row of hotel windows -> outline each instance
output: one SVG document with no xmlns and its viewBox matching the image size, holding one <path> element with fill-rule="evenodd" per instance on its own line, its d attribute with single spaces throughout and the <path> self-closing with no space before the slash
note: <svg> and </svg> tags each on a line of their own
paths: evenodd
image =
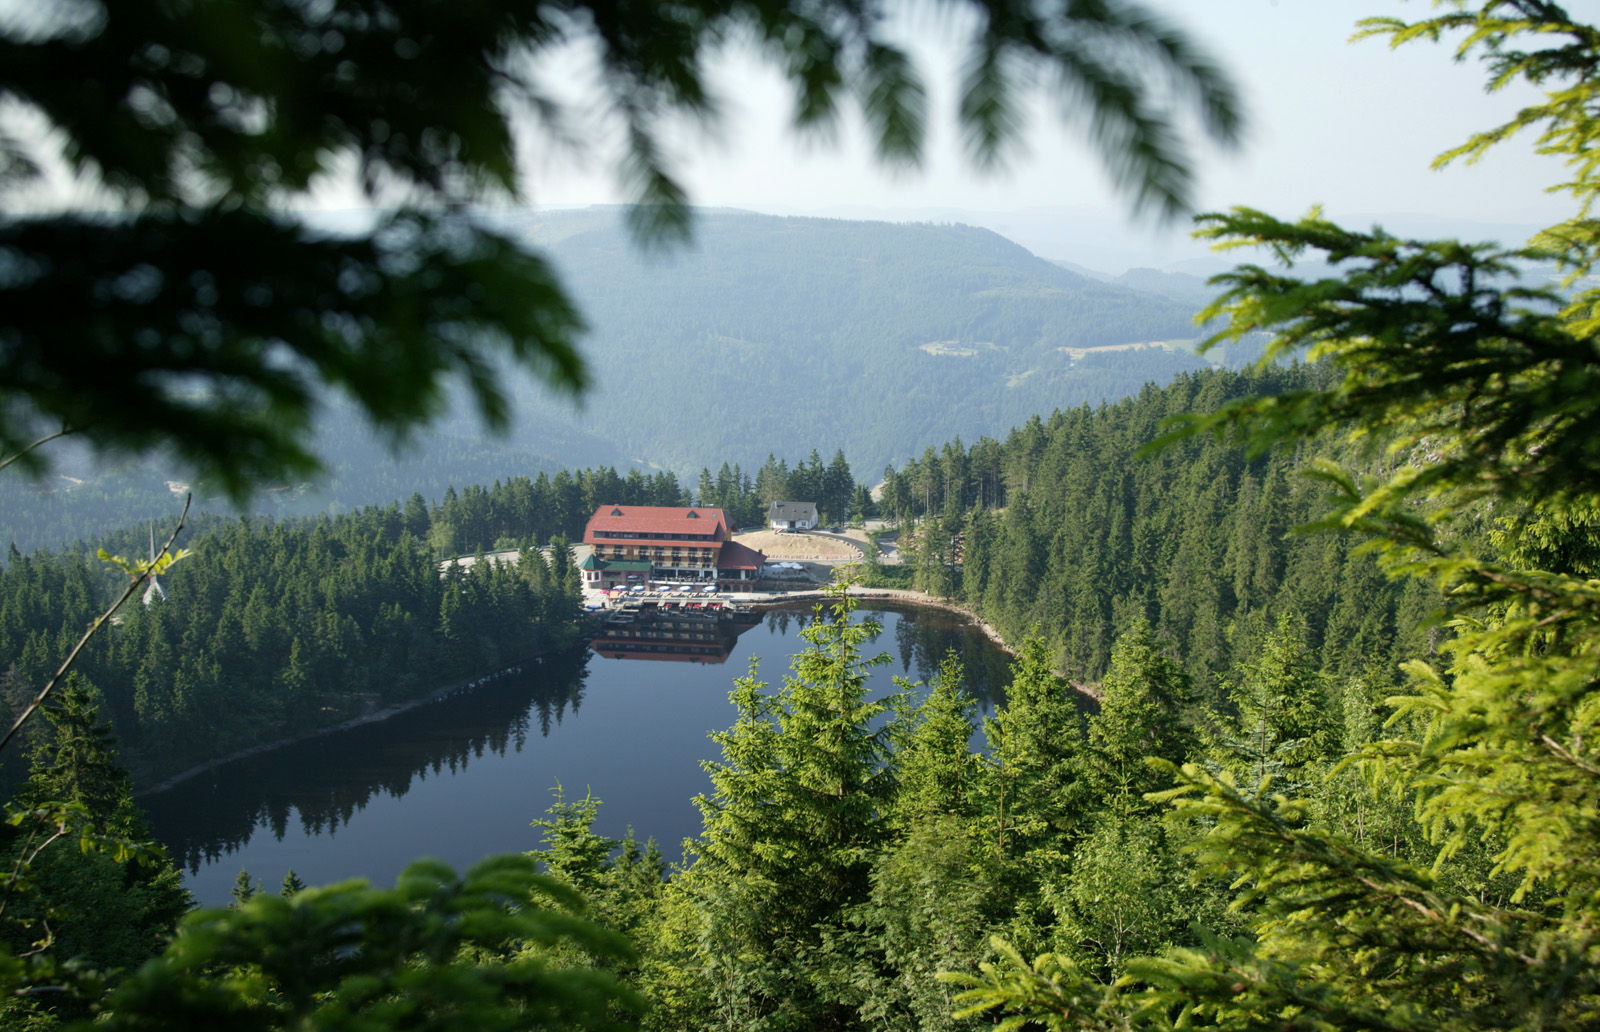
<svg viewBox="0 0 1600 1032">
<path fill-rule="evenodd" d="M 620 559 L 635 550 L 630 548 L 625 550 L 623 546 L 613 546 L 609 554 L 605 552 L 603 548 L 597 549 L 597 554 L 602 558 Z M 688 557 L 709 559 L 713 557 L 715 553 L 713 549 L 704 549 L 690 548 L 688 552 Z M 661 546 L 656 546 L 653 550 L 641 546 L 636 551 L 641 556 L 649 552 L 657 557 L 662 557 L 665 551 Z M 675 559 L 684 552 L 678 546 L 673 546 L 670 552 Z"/>
<path fill-rule="evenodd" d="M 641 533 L 597 530 L 593 532 L 595 538 L 633 540 L 678 540 L 711 541 L 715 540 L 715 536 L 711 534 L 675 534 Z"/>
<path fill-rule="evenodd" d="M 715 633 L 704 632 L 640 631 L 636 630 L 608 631 L 602 634 L 602 638 L 631 639 L 671 640 L 715 640 Z"/>
</svg>

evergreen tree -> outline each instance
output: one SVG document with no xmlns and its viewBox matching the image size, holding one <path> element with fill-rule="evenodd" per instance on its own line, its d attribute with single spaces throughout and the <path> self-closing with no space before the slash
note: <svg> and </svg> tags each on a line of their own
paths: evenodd
<svg viewBox="0 0 1600 1032">
<path fill-rule="evenodd" d="M 1314 668 L 1291 618 L 1285 615 L 1267 639 L 1257 662 L 1249 665 L 1243 682 L 1226 688 L 1238 716 L 1221 718 L 1219 759 L 1246 784 L 1257 784 L 1269 776 L 1297 778 L 1308 763 L 1332 758 L 1342 752 L 1342 721 L 1328 690 L 1327 679 Z"/>
<path fill-rule="evenodd" d="M 851 495 L 848 511 L 850 521 L 858 525 L 869 519 L 876 519 L 879 514 L 879 509 L 872 497 L 870 489 L 865 484 L 857 484 Z"/>
<path fill-rule="evenodd" d="M 837 971 L 830 987 L 838 997 L 852 1004 L 862 1024 L 908 1031 L 951 1028 L 949 993 L 932 979 L 936 971 L 969 965 L 978 959 L 972 948 L 993 914 L 995 886 L 982 872 L 989 867 L 976 818 L 982 761 L 971 749 L 974 704 L 964 689 L 964 669 L 954 650 L 945 655 L 936 678 L 898 733 L 903 740 L 890 765 L 899 778 L 893 810 L 885 815 L 892 828 L 872 867 L 870 897 L 847 912 L 848 931 L 834 933 L 827 942 L 829 961 Z"/>
<path fill-rule="evenodd" d="M 873 869 L 871 897 L 849 913 L 852 935 L 835 935 L 827 956 L 835 975 L 832 984 L 835 995 L 851 1003 L 856 1013 L 855 1027 L 881 1028 L 902 1032 L 927 1032 L 970 1028 L 970 1023 L 952 1016 L 952 991 L 935 980 L 936 972 L 969 968 L 985 956 L 984 933 L 993 927 L 997 892 L 986 847 L 969 823 L 945 814 L 923 818 L 884 849 Z"/>
<path fill-rule="evenodd" d="M 829 520 L 833 522 L 843 522 L 849 519 L 855 481 L 843 451 L 839 449 L 827 467 L 822 477 L 821 492 L 821 502 Z"/>
<path fill-rule="evenodd" d="M 1146 762 L 1154 758 L 1174 765 L 1189 761 L 1198 745 L 1185 711 L 1190 701 L 1189 679 L 1177 663 L 1163 654 L 1147 623 L 1140 620 L 1116 642 L 1107 674 L 1100 687 L 1100 709 L 1089 718 L 1085 770 L 1097 793 L 1126 815 L 1146 809 L 1145 794 L 1168 786 L 1171 777 Z"/>
<path fill-rule="evenodd" d="M 110 726 L 99 720 L 97 691 L 80 673 L 72 672 L 44 711 L 49 735 L 34 747 L 29 782 L 19 796 L 19 803 L 37 804 L 54 798 L 83 804 L 92 820 L 109 829 L 125 833 L 132 830 L 132 790 L 129 776 L 117 761 L 115 739 Z"/>
<path fill-rule="evenodd" d="M 886 832 L 882 818 L 892 803 L 893 775 L 884 767 L 891 728 L 872 726 L 890 710 L 890 701 L 868 701 L 865 688 L 868 669 L 887 662 L 887 656 L 863 658 L 860 650 L 879 630 L 871 621 L 852 622 L 854 603 L 840 582 L 802 634 L 810 648 L 794 658 L 780 691 L 769 696 L 753 674 L 739 680 L 731 697 L 740 715 L 732 730 L 712 734 L 723 750 L 723 761 L 707 764 L 714 792 L 697 798 L 705 822 L 695 862 L 677 886 L 692 902 L 700 927 L 695 965 L 719 970 L 706 987 L 710 1010 L 788 1026 L 828 1027 L 849 1024 L 849 1006 L 830 990 L 826 963 L 814 968 L 805 961 L 821 944 L 819 929 L 868 897 L 873 857 Z"/>
<path fill-rule="evenodd" d="M 955 590 L 953 551 L 953 531 L 945 519 L 931 515 L 920 520 L 917 526 L 913 559 L 915 584 L 917 588 L 937 597 L 950 597 Z"/>
<path fill-rule="evenodd" d="M 953 649 L 943 659 L 936 678 L 914 712 L 906 746 L 896 757 L 898 785 L 894 811 L 896 820 L 904 828 L 943 817 L 966 819 L 973 815 L 978 773 L 978 757 L 971 751 L 970 742 L 976 728 L 973 701 L 965 692 L 963 665 Z"/>
<path fill-rule="evenodd" d="M 230 904 L 230 908 L 237 909 L 245 905 L 260 892 L 259 883 L 253 880 L 245 868 L 241 868 L 236 878 L 230 893 L 233 903 Z"/>
<path fill-rule="evenodd" d="M 1074 958 L 1108 982 L 1121 975 L 1125 960 L 1161 949 L 1179 939 L 1187 916 L 1180 907 L 1181 866 L 1167 843 L 1159 823 L 1110 814 L 1075 848 L 1070 869 L 1060 881 L 1044 887 L 1057 921 L 1052 937 L 1056 951 Z"/>
<path fill-rule="evenodd" d="M 1061 855 L 1080 830 L 1090 804 L 1083 768 L 1084 738 L 1083 722 L 1072 687 L 1054 673 L 1044 640 L 1034 637 L 1022 642 L 1006 693 L 1007 706 L 986 724 L 990 770 L 987 792 L 996 859 L 1018 858 L 1035 849 Z"/>
<path fill-rule="evenodd" d="M 620 841 L 595 835 L 592 828 L 601 803 L 588 792 L 580 802 L 567 803 L 562 786 L 558 783 L 554 788 L 555 801 L 548 811 L 549 817 L 535 820 L 532 825 L 543 830 L 541 850 L 536 854 L 548 873 L 590 899 L 601 887 L 609 870 L 611 854 L 621 845 Z"/>
<path fill-rule="evenodd" d="M 1208 314 L 1230 319 L 1219 340 L 1267 330 L 1272 356 L 1310 350 L 1331 373 L 1324 387 L 1275 399 L 1234 401 L 1191 427 L 1234 431 L 1259 450 L 1325 434 L 1345 434 L 1354 455 L 1383 455 L 1381 475 L 1362 476 L 1327 462 L 1316 471 L 1333 498 L 1322 527 L 1361 536 L 1392 576 L 1429 579 L 1443 588 L 1455 635 L 1436 658 L 1405 663 L 1410 682 L 1387 740 L 1368 743 L 1354 759 L 1381 794 L 1413 798 L 1412 812 L 1434 855 L 1426 866 L 1318 819 L 1319 807 L 1294 785 L 1257 793 L 1258 782 L 1186 764 L 1169 794 L 1179 817 L 1195 821 L 1197 861 L 1239 884 L 1249 936 L 1205 935 L 1198 946 L 1123 964 L 1128 977 L 1109 987 L 1066 958 L 1047 955 L 1028 965 L 1014 949 L 967 984 L 968 1014 L 1003 1009 L 1009 1021 L 1065 1030 L 1086 1014 L 1097 1027 L 1118 1028 L 1515 1030 L 1592 1028 L 1600 979 L 1596 950 L 1600 777 L 1591 759 L 1600 611 L 1589 579 L 1531 564 L 1592 553 L 1600 458 L 1594 413 L 1600 399 L 1594 311 L 1600 292 L 1584 287 L 1572 298 L 1507 282 L 1519 262 L 1556 258 L 1581 277 L 1600 255 L 1600 227 L 1589 211 L 1600 190 L 1600 168 L 1589 158 L 1600 106 L 1600 32 L 1551 3 L 1459 3 L 1415 24 L 1376 18 L 1363 27 L 1396 43 L 1461 34 L 1458 56 L 1482 55 L 1496 88 L 1519 79 L 1546 90 L 1545 98 L 1442 158 L 1476 157 L 1522 128 L 1540 127 L 1539 149 L 1568 158 L 1580 213 L 1520 250 L 1347 231 L 1315 214 L 1291 223 L 1248 209 L 1208 218 L 1208 233 L 1226 242 L 1265 245 L 1287 260 L 1312 251 L 1340 273 L 1310 282 L 1289 272 L 1249 265 L 1223 277 L 1225 293 Z M 1282 624 L 1267 639 L 1256 688 L 1237 692 L 1244 729 L 1256 734 L 1250 774 L 1301 761 L 1322 730 L 1298 637 Z M 1530 542 L 1489 559 L 1466 529 L 1490 507 L 1507 535 Z M 1501 895 L 1486 877 L 1451 877 L 1451 869 L 1476 847 L 1516 888 Z"/>
<path fill-rule="evenodd" d="M 148 845 L 149 827 L 133 800 L 131 781 L 117 760 L 115 739 L 109 726 L 100 719 L 97 691 L 87 680 L 74 671 L 43 711 L 50 730 L 35 746 L 30 776 L 18 793 L 3 842 L 8 873 L 5 939 L 18 956 L 43 947 L 52 961 L 103 973 L 133 968 L 157 954 L 192 901 L 179 874 L 159 847 Z"/>
</svg>

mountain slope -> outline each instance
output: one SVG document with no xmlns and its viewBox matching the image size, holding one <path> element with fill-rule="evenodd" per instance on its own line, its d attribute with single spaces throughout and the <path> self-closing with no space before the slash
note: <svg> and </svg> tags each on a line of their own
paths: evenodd
<svg viewBox="0 0 1600 1032">
<path fill-rule="evenodd" d="M 1181 347 L 1096 351 L 1107 347 L 1193 339 L 1193 304 L 1076 275 L 986 230 L 954 225 L 900 225 L 710 211 L 698 214 L 693 245 L 667 254 L 640 254 L 610 211 L 592 210 L 524 216 L 513 223 L 530 243 L 548 248 L 594 328 L 583 344 L 598 383 L 581 421 L 591 432 L 614 441 L 626 455 L 684 471 L 723 462 L 758 463 L 770 450 L 781 455 L 842 446 L 854 465 L 870 470 L 918 451 L 930 441 L 1001 433 L 1030 415 L 1067 405 L 1116 399 L 1203 363 Z"/>
<path fill-rule="evenodd" d="M 792 460 L 841 448 L 863 480 L 939 441 L 1003 435 L 1032 415 L 1080 404 L 1116 400 L 1204 364 L 1183 346 L 1129 346 L 1195 338 L 1192 300 L 1089 278 L 1041 259 L 991 231 L 958 225 L 915 225 L 765 216 L 718 210 L 698 212 L 693 245 L 660 253 L 642 253 L 622 228 L 620 209 L 482 214 L 552 258 L 592 327 L 582 344 L 596 385 L 581 407 L 545 395 L 521 374 L 506 374 L 519 403 L 516 425 L 506 438 L 487 437 L 462 407 L 395 457 L 335 399 L 321 415 L 319 445 L 330 472 L 315 485 L 261 495 L 254 507 L 277 515 L 340 510 L 421 494 L 438 500 L 445 487 L 599 464 L 663 466 L 688 477 L 726 462 L 754 470 L 770 452 Z M 79 461 L 62 470 L 84 482 L 42 495 L 16 481 L 0 481 L 1 545 L 50 546 L 176 510 L 167 481 L 186 482 L 189 475 L 157 457 L 104 474 Z"/>
</svg>

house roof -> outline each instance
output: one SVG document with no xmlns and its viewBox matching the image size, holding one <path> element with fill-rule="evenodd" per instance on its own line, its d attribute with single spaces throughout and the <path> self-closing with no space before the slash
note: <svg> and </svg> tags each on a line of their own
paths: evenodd
<svg viewBox="0 0 1600 1032">
<path fill-rule="evenodd" d="M 799 521 L 808 521 L 815 522 L 817 518 L 817 505 L 813 502 L 781 501 L 774 500 L 771 504 L 768 513 L 768 520 Z"/>
<path fill-rule="evenodd" d="M 718 569 L 757 569 L 767 561 L 765 555 L 736 541 L 729 541 L 723 545 L 718 556 L 717 563 Z"/>
<path fill-rule="evenodd" d="M 586 524 L 584 541 L 594 543 L 593 533 L 598 530 L 631 535 L 655 534 L 683 534 L 712 535 L 714 540 L 725 540 L 729 535 L 729 521 L 722 509 L 616 505 L 600 505 Z"/>
</svg>

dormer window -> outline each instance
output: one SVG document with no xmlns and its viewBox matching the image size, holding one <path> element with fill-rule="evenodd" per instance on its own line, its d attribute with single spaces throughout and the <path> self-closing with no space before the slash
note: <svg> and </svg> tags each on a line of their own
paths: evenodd
<svg viewBox="0 0 1600 1032">
<path fill-rule="evenodd" d="M 623 515 L 622 509 L 618 508 L 613 508 L 610 515 L 614 517 L 619 517 Z"/>
<path fill-rule="evenodd" d="M 700 519 L 699 515 L 695 511 L 691 509 L 686 513 L 686 518 L 691 519 Z"/>
</svg>

